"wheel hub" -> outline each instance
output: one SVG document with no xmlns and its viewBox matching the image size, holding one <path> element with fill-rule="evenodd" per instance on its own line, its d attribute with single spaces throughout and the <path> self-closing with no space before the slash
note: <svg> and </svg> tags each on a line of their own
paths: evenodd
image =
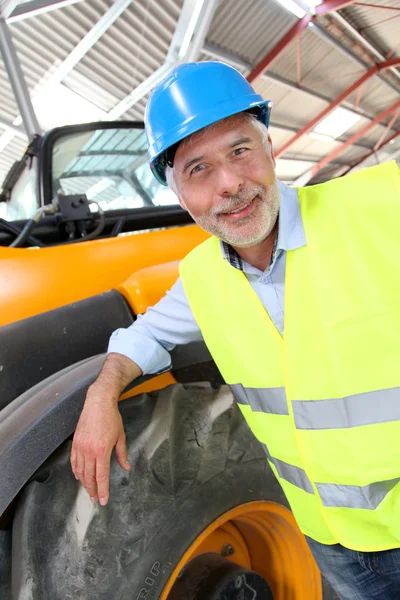
<svg viewBox="0 0 400 600">
<path fill-rule="evenodd" d="M 184 598 L 188 600 L 273 600 L 273 595 L 267 582 L 261 575 L 246 569 L 217 554 L 209 553 L 199 556 L 188 563 L 176 581 L 168 596 L 168 600 L 180 600 Z"/>
</svg>

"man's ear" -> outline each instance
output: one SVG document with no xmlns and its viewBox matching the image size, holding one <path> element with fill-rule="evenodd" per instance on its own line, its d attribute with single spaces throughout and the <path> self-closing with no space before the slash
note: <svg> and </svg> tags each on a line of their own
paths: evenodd
<svg viewBox="0 0 400 600">
<path fill-rule="evenodd" d="M 268 134 L 268 140 L 270 144 L 271 150 L 271 156 L 273 163 L 274 167 L 276 167 L 276 161 L 275 159 L 273 146 L 272 141 L 270 134 Z"/>
</svg>

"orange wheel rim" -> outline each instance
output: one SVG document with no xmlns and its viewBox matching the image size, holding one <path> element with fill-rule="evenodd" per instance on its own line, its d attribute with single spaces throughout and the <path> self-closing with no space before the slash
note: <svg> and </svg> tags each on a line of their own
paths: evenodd
<svg viewBox="0 0 400 600">
<path fill-rule="evenodd" d="M 291 512 L 285 507 L 276 503 L 259 501 L 240 505 L 222 515 L 207 527 L 196 539 L 181 558 L 163 589 L 160 600 L 167 600 L 176 579 L 184 567 L 193 559 L 201 554 L 211 552 L 221 553 L 234 562 L 263 576 L 271 588 L 275 600 L 322 600 L 322 589 L 319 571 L 306 542 L 297 525 Z"/>
</svg>

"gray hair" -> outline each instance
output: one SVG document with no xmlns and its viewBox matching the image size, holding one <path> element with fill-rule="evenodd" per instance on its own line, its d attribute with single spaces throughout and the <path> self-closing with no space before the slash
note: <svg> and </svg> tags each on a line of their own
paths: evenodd
<svg viewBox="0 0 400 600">
<path fill-rule="evenodd" d="M 248 112 L 244 112 L 243 114 L 246 120 L 250 123 L 257 129 L 261 136 L 262 143 L 267 150 L 270 150 L 271 146 L 270 142 L 268 138 L 268 128 L 258 119 L 256 115 Z M 165 171 L 167 186 L 178 195 L 176 183 L 174 177 L 173 167 L 167 166 Z M 209 125 L 202 129 L 203 132 L 206 132 L 210 130 L 218 124 L 227 121 L 236 115 L 225 117 L 225 118 Z M 190 136 L 184 140 L 190 143 Z"/>
</svg>

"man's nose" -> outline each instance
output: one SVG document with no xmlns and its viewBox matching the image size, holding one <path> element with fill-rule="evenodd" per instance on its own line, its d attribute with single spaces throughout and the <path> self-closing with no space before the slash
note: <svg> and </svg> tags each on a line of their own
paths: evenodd
<svg viewBox="0 0 400 600">
<path fill-rule="evenodd" d="M 216 174 L 216 186 L 218 195 L 223 196 L 233 196 L 237 194 L 243 186 L 244 182 L 244 177 L 238 170 L 233 168 L 229 165 L 221 165 Z"/>
</svg>

